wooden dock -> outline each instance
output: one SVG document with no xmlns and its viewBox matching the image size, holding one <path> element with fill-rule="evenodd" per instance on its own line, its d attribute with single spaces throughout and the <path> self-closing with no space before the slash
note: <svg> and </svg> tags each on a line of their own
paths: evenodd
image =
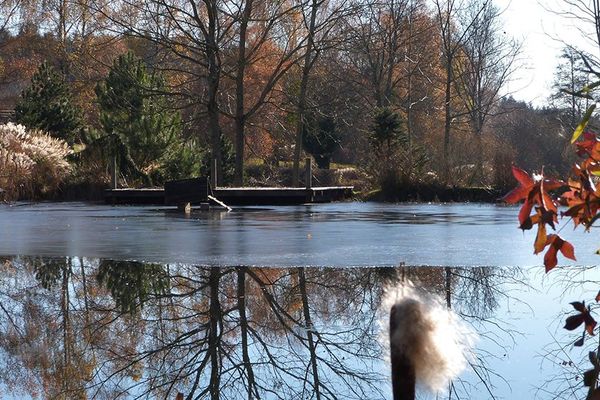
<svg viewBox="0 0 600 400">
<path fill-rule="evenodd" d="M 286 187 L 279 188 L 271 187 L 264 187 L 217 188 L 212 190 L 214 196 L 228 205 L 289 205 L 309 203 L 325 203 L 345 200 L 352 197 L 353 186 L 337 186 L 331 187 L 294 188 Z M 106 189 L 105 194 L 105 201 L 110 204 L 148 204 L 161 205 L 165 204 L 165 191 L 161 188 L 153 189 Z"/>
<path fill-rule="evenodd" d="M 143 205 L 161 205 L 165 204 L 164 188 L 147 188 L 141 189 L 121 188 L 119 189 L 105 189 L 104 196 L 105 202 L 109 204 L 120 204 Z"/>
</svg>

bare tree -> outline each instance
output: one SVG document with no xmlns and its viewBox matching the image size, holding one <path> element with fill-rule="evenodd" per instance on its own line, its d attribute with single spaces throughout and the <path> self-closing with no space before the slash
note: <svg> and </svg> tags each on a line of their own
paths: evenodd
<svg viewBox="0 0 600 400">
<path fill-rule="evenodd" d="M 458 94 L 463 101 L 474 135 L 481 136 L 486 119 L 491 113 L 493 109 L 502 98 L 500 91 L 515 68 L 515 63 L 520 51 L 520 44 L 508 37 L 503 33 L 500 23 L 501 14 L 499 9 L 493 4 L 484 0 L 480 0 L 467 10 L 467 16 L 461 19 L 469 22 L 471 33 L 464 39 L 456 67 L 457 77 L 456 87 Z"/>
<path fill-rule="evenodd" d="M 246 0 L 237 6 L 235 13 L 238 40 L 237 55 L 234 61 L 235 99 L 235 110 L 232 114 L 235 121 L 235 174 L 234 183 L 239 186 L 243 185 L 244 156 L 245 152 L 245 135 L 246 127 L 250 119 L 268 102 L 276 85 L 287 72 L 299 61 L 301 49 L 307 45 L 305 41 L 298 42 L 292 39 L 301 28 L 288 23 L 298 11 L 299 5 L 284 3 L 267 3 L 254 0 Z M 262 67 L 267 69 L 264 83 L 253 89 L 257 92 L 250 103 L 247 102 L 247 85 L 245 81 L 247 69 L 259 63 L 263 63 Z M 265 58 L 269 61 L 268 69 L 264 64 Z M 283 30 L 281 24 L 287 25 L 288 29 Z M 279 45 L 268 47 L 276 43 Z"/>
<path fill-rule="evenodd" d="M 571 47 L 567 46 L 563 50 L 560 57 L 559 63 L 556 68 L 553 86 L 554 91 L 551 97 L 554 106 L 565 111 L 566 114 L 563 119 L 563 124 L 570 129 L 574 130 L 587 109 L 591 100 L 577 95 L 586 85 L 590 84 L 591 76 L 580 52 Z"/>
<path fill-rule="evenodd" d="M 508 37 L 503 33 L 500 20 L 501 14 L 499 8 L 485 0 L 478 0 L 471 3 L 460 18 L 459 22 L 466 25 L 462 29 L 469 32 L 463 39 L 457 54 L 454 68 L 455 80 L 454 84 L 457 94 L 461 100 L 471 128 L 479 147 L 481 148 L 481 139 L 487 119 L 495 113 L 499 102 L 503 97 L 501 91 L 515 68 L 515 64 L 520 51 L 520 44 Z M 476 162 L 475 175 L 480 179 L 485 175 L 482 171 L 482 156 L 481 152 L 476 155 Z"/>
<path fill-rule="evenodd" d="M 456 99 L 454 87 L 458 78 L 455 67 L 465 42 L 473 33 L 473 28 L 486 8 L 491 4 L 491 0 L 433 0 L 441 42 L 442 63 L 445 72 L 443 84 L 444 88 L 444 126 L 442 164 L 442 170 L 446 175 L 443 180 L 448 181 L 451 167 L 449 161 L 449 157 L 452 123 L 456 116 L 452 106 Z M 461 21 L 460 17 L 467 17 Z M 469 13 L 464 12 L 470 9 Z"/>
<path fill-rule="evenodd" d="M 300 158 L 302 150 L 302 137 L 304 130 L 307 107 L 307 97 L 310 80 L 315 64 L 322 53 L 328 49 L 337 47 L 341 40 L 345 39 L 344 34 L 339 30 L 343 29 L 343 22 L 349 14 L 353 13 L 356 9 L 349 1 L 343 0 L 330 2 L 326 0 L 310 0 L 300 8 L 299 18 L 303 28 L 301 32 L 306 43 L 303 49 L 302 59 L 300 63 L 301 69 L 298 93 L 295 108 L 296 114 L 292 185 L 298 187 L 299 181 Z"/>
<path fill-rule="evenodd" d="M 578 30 L 581 34 L 581 43 L 565 43 L 581 50 L 586 50 L 592 48 L 597 49 L 593 57 L 600 58 L 600 0 L 562 0 L 556 9 L 546 8 L 550 11 L 569 20 L 574 21 L 573 28 Z M 562 40 L 560 37 L 556 40 Z"/>
</svg>

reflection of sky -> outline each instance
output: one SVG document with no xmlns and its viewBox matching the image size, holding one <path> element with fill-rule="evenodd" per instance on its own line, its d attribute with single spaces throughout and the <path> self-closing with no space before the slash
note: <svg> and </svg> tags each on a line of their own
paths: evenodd
<svg viewBox="0 0 600 400">
<path fill-rule="evenodd" d="M 596 269 L 581 274 L 579 269 L 566 267 L 553 271 L 547 275 L 538 267 L 525 270 L 525 278 L 531 287 L 518 283 L 507 283 L 502 286 L 502 290 L 509 294 L 509 298 L 501 301 L 495 317 L 500 321 L 499 327 L 492 330 L 509 346 L 505 356 L 493 342 L 484 338 L 480 341 L 480 350 L 489 350 L 500 358 L 489 362 L 493 371 L 507 381 L 495 380 L 498 390 L 493 392 L 505 399 L 522 399 L 585 398 L 585 390 L 581 389 L 581 373 L 591 366 L 587 360 L 587 352 L 597 347 L 597 339 L 593 338 L 588 340 L 583 348 L 575 348 L 571 344 L 580 337 L 582 328 L 570 333 L 563 329 L 565 318 L 576 313 L 568 303 L 575 301 L 593 300 L 599 288 L 600 271 Z M 568 390 L 563 396 L 558 394 L 570 386 L 578 388 L 577 396 Z M 583 285 L 573 283 L 583 278 L 597 280 Z M 510 328 L 515 330 L 513 346 L 507 333 Z M 573 367 L 565 366 L 560 363 L 574 361 Z M 489 398 L 484 394 L 472 398 Z"/>
<path fill-rule="evenodd" d="M 497 399 L 553 399 L 557 393 L 571 385 L 579 387 L 581 374 L 576 372 L 577 366 L 581 371 L 588 368 L 586 353 L 597 346 L 597 339 L 588 340 L 583 349 L 573 348 L 570 344 L 579 337 L 580 329 L 571 334 L 562 328 L 566 316 L 575 314 L 569 303 L 573 301 L 592 300 L 599 288 L 600 271 L 592 269 L 585 272 L 575 267 L 560 267 L 546 275 L 541 267 L 519 269 L 519 274 L 507 269 L 492 269 L 496 277 L 490 278 L 499 306 L 485 323 L 473 323 L 479 329 L 480 339 L 477 345 L 477 354 L 489 354 L 487 364 L 493 375 L 488 383 L 494 387 L 493 392 Z M 331 333 L 339 343 L 347 341 L 336 331 L 347 332 L 355 315 L 343 315 L 336 319 L 327 313 L 327 320 L 320 320 L 317 311 L 313 314 L 316 331 Z M 383 360 L 371 362 L 365 359 L 353 358 L 346 353 L 343 357 L 344 364 L 362 371 L 379 373 L 384 377 L 389 376 L 389 367 Z M 472 371 L 461 375 L 467 385 L 474 384 L 474 388 L 464 391 L 464 385 L 457 382 L 456 387 L 462 398 L 483 399 L 491 398 Z M 295 341 L 280 336 L 276 344 L 268 342 L 269 349 L 283 359 L 290 356 L 287 346 L 292 346 L 305 361 L 308 356 L 306 350 Z M 453 309 L 465 311 L 465 305 L 458 300 L 461 287 L 460 281 L 454 289 Z M 254 346 L 250 348 L 251 358 L 256 362 L 261 359 L 265 360 L 264 350 Z M 360 303 L 361 290 L 357 289 L 357 301 L 363 306 L 356 309 L 351 306 L 350 310 L 366 312 L 369 301 Z M 269 364 L 255 367 L 255 373 L 271 376 Z M 390 388 L 384 381 L 379 388 L 386 398 L 391 398 Z M 321 378 L 329 378 L 333 385 L 338 378 L 325 372 Z M 291 357 L 289 361 L 280 361 L 291 368 L 298 361 Z M 562 361 L 574 360 L 575 364 L 571 367 L 561 365 Z M 577 397 L 568 394 L 564 398 L 583 398 L 581 388 Z M 329 358 L 321 345 L 319 355 Z M 16 398 L 2 394 L 1 398 L 11 399 Z M 421 399 L 433 399 L 433 396 L 422 396 Z M 387 323 L 387 317 L 382 315 L 383 324 Z M 368 398 L 380 398 L 378 393 Z M 467 317 L 467 321 L 473 322 L 473 318 Z M 587 281 L 583 285 L 577 281 Z M 315 304 L 315 310 L 321 306 Z M 539 389 L 547 389 L 547 393 Z"/>
<path fill-rule="evenodd" d="M 75 203 L 0 206 L 0 254 L 10 255 L 81 256 L 159 262 L 176 262 L 211 265 L 247 265 L 288 266 L 292 265 L 337 266 L 436 265 L 463 266 L 483 265 L 502 266 L 529 266 L 542 264 L 542 256 L 532 255 L 533 231 L 522 233 L 517 229 L 517 208 L 492 205 L 464 204 L 431 205 L 355 203 L 278 207 L 268 209 L 242 208 L 229 213 L 213 212 L 198 212 L 186 219 L 169 209 L 145 207 L 113 207 Z M 599 260 L 595 253 L 599 243 L 590 236 L 566 226 L 560 234 L 567 239 L 575 238 L 578 264 L 591 266 Z M 561 256 L 559 262 L 567 262 Z"/>
</svg>

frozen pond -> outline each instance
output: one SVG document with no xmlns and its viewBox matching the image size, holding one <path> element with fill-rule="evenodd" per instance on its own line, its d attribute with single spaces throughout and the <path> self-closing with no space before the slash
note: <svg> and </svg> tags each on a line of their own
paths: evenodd
<svg viewBox="0 0 600 400">
<path fill-rule="evenodd" d="M 174 262 L 208 265 L 296 266 L 301 265 L 337 267 L 356 266 L 435 265 L 450 266 L 526 266 L 541 265 L 542 259 L 532 254 L 533 232 L 522 234 L 517 228 L 517 208 L 486 204 L 453 204 L 429 205 L 358 203 L 344 203 L 266 208 L 240 208 L 230 212 L 196 212 L 187 218 L 167 208 L 145 207 L 115 207 L 77 203 L 50 203 L 6 205 L 0 206 L 0 255 L 77 256 L 170 263 Z M 575 232 L 568 225 L 560 234 L 567 239 L 577 236 L 577 265 L 594 265 L 598 258 L 594 253 L 600 243 L 584 233 Z"/>
<path fill-rule="evenodd" d="M 568 303 L 583 300 L 592 305 L 600 283 L 594 236 L 565 227 L 559 234 L 575 242 L 578 261 L 556 269 L 544 275 L 541 256 L 532 255 L 533 232 L 521 233 L 517 228 L 517 208 L 486 204 L 399 204 L 347 203 L 266 208 L 240 208 L 230 212 L 195 212 L 189 218 L 163 207 L 115 207 L 77 203 L 0 205 L 0 398 L 91 398 L 95 399 L 172 398 L 180 391 L 190 398 L 221 398 L 310 399 L 317 393 L 324 399 L 391 399 L 386 350 L 387 296 L 411 283 L 453 311 L 478 334 L 468 369 L 450 385 L 443 399 L 584 399 L 586 392 L 580 377 L 590 366 L 586 353 L 597 348 L 597 338 L 587 339 L 582 347 L 572 346 L 581 336 L 581 329 L 571 332 L 563 329 L 565 318 L 576 313 Z M 422 393 L 420 399 L 436 398 Z M 306 329 L 308 316 L 313 329 Z"/>
</svg>

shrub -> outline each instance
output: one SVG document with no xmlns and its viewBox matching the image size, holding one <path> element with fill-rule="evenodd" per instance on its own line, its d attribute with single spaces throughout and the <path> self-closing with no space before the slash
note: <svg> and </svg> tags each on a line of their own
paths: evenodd
<svg viewBox="0 0 600 400">
<path fill-rule="evenodd" d="M 24 126 L 9 123 L 0 125 L 0 187 L 4 192 L 4 200 L 12 200 L 25 197 L 37 197 L 57 188 L 60 183 L 71 169 L 65 158 L 72 152 L 65 141 L 53 137 L 40 131 L 32 130 L 27 130 Z"/>
</svg>

